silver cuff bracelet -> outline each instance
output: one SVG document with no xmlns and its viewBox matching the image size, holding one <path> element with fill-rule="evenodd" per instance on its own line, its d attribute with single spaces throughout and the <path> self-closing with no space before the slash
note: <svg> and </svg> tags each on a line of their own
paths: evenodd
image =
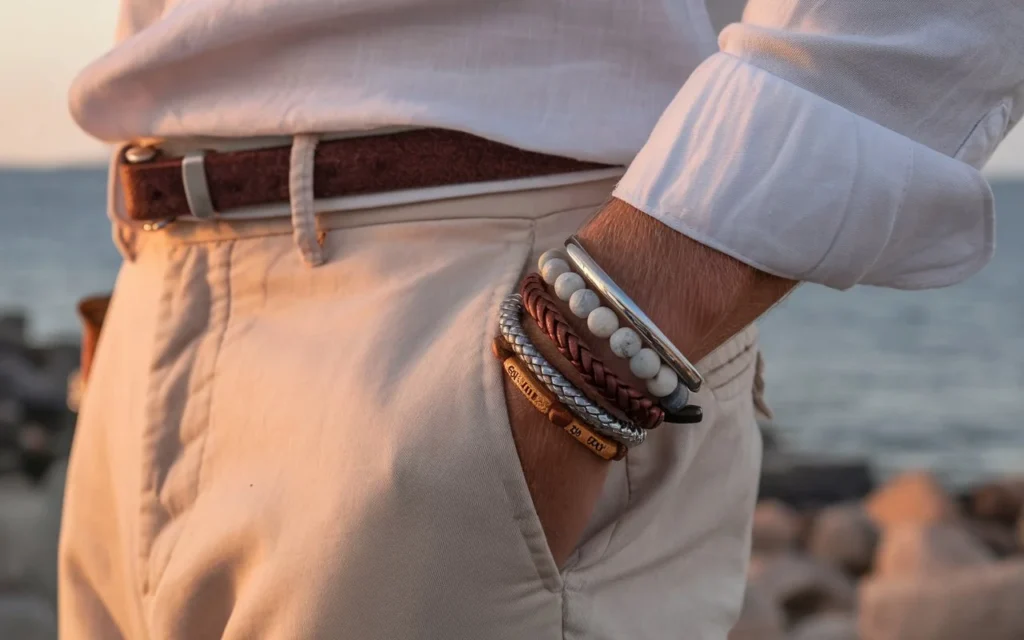
<svg viewBox="0 0 1024 640">
<path fill-rule="evenodd" d="M 573 235 L 565 242 L 565 250 L 574 268 L 593 289 L 597 291 L 606 302 L 629 323 L 661 358 L 678 376 L 680 381 L 692 392 L 697 392 L 703 383 L 703 378 L 699 372 L 625 292 L 621 289 L 583 248 L 577 236 Z"/>
</svg>

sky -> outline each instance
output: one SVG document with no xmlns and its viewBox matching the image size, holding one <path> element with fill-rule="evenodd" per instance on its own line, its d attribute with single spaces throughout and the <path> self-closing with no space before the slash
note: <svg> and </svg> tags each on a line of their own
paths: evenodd
<svg viewBox="0 0 1024 640">
<path fill-rule="evenodd" d="M 91 139 L 78 129 L 67 113 L 66 91 L 76 72 L 89 61 L 103 53 L 112 43 L 118 0 L 0 0 L 0 85 L 4 88 L 0 101 L 0 166 L 49 166 L 103 161 L 105 151 L 103 145 Z M 985 169 L 990 176 L 1024 177 L 1024 123 L 1007 139 Z"/>
</svg>

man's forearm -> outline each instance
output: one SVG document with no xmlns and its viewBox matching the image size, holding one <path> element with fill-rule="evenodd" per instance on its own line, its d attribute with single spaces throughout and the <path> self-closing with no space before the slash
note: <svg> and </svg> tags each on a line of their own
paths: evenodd
<svg viewBox="0 0 1024 640">
<path fill-rule="evenodd" d="M 601 212 L 580 230 L 579 235 L 589 253 L 692 362 L 698 361 L 723 342 L 756 319 L 793 289 L 796 282 L 765 273 L 670 229 L 641 211 L 620 200 L 613 199 Z"/>
</svg>

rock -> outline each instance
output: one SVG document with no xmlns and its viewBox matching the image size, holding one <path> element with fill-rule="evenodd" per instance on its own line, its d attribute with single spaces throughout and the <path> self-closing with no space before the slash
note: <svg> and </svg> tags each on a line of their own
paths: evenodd
<svg viewBox="0 0 1024 640">
<path fill-rule="evenodd" d="M 60 402 L 54 403 L 48 395 L 46 408 L 56 414 L 55 418 L 59 420 L 58 427 L 71 426 L 67 418 L 71 412 L 67 404 L 67 388 L 72 375 L 78 368 L 81 356 L 81 351 L 78 343 L 55 342 L 37 350 L 38 371 L 60 394 Z M 51 424 L 52 420 L 45 423 Z"/>
<path fill-rule="evenodd" d="M 875 563 L 875 575 L 888 577 L 946 573 L 951 570 L 992 563 L 995 559 L 988 549 L 961 526 L 953 524 L 924 525 L 920 524 L 904 524 L 890 527 L 883 532 Z"/>
<path fill-rule="evenodd" d="M 60 392 L 59 396 L 64 394 L 61 388 L 65 382 L 58 383 L 42 372 L 20 352 L 0 349 L 0 380 L 5 388 L 9 390 L 26 403 L 44 403 L 56 395 L 55 386 Z"/>
<path fill-rule="evenodd" d="M 18 435 L 18 444 L 20 452 L 20 467 L 23 474 L 34 481 L 39 481 L 43 476 L 53 461 L 53 434 L 39 423 L 28 422 L 22 426 Z"/>
<path fill-rule="evenodd" d="M 782 613 L 767 595 L 755 586 L 748 585 L 744 595 L 743 605 L 739 618 L 728 636 L 728 640 L 784 640 L 784 618 Z"/>
<path fill-rule="evenodd" d="M 18 434 L 18 447 L 24 451 L 43 452 L 48 452 L 50 448 L 51 433 L 42 426 L 33 422 L 28 422 L 20 426 Z"/>
<path fill-rule="evenodd" d="M 870 469 L 866 462 L 858 460 L 807 458 L 779 452 L 766 452 L 763 463 L 758 497 L 762 500 L 776 499 L 799 509 L 805 509 L 861 499 L 873 489 L 874 483 Z"/>
<path fill-rule="evenodd" d="M 19 347 L 24 346 L 26 342 L 28 325 L 27 318 L 23 312 L 9 311 L 0 316 L 0 345 L 9 345 Z"/>
<path fill-rule="evenodd" d="M 9 477 L 0 482 L 0 584 L 20 584 L 30 578 L 39 532 L 39 526 L 45 514 L 46 506 L 41 493 L 19 478 Z"/>
<path fill-rule="evenodd" d="M 4 397 L 0 399 L 0 424 L 9 425 L 16 425 L 21 423 L 24 418 L 24 410 L 20 402 L 16 399 L 12 397 Z"/>
<path fill-rule="evenodd" d="M 81 358 L 81 348 L 79 340 L 64 339 L 51 342 L 39 349 L 37 359 L 42 370 L 65 378 L 74 370 L 78 368 Z"/>
<path fill-rule="evenodd" d="M 56 459 L 65 459 L 69 458 L 73 441 L 74 432 L 73 428 L 61 430 L 54 434 L 51 444 L 53 454 Z"/>
<path fill-rule="evenodd" d="M 855 591 L 851 582 L 838 570 L 819 563 L 807 557 L 794 554 L 786 554 L 772 557 L 760 557 L 751 565 L 750 584 L 769 596 L 774 604 L 784 612 L 787 622 L 791 625 L 811 615 L 828 611 L 851 611 L 855 601 Z"/>
<path fill-rule="evenodd" d="M 967 520 L 963 524 L 966 530 L 981 542 L 997 557 L 1001 558 L 1013 555 L 1021 551 L 1021 546 L 1013 526 L 993 521 L 979 520 Z"/>
<path fill-rule="evenodd" d="M 929 575 L 869 579 L 862 583 L 859 596 L 860 609 L 859 631 L 863 640 L 1020 640 L 1024 635 L 1024 561 L 1007 561 L 965 568 L 945 574 L 940 581 Z"/>
<path fill-rule="evenodd" d="M 64 490 L 67 470 L 67 460 L 61 460 L 51 465 L 42 487 L 42 497 L 45 507 L 37 528 L 36 543 L 32 565 L 32 583 L 38 586 L 56 603 L 57 589 L 57 555 Z"/>
<path fill-rule="evenodd" d="M 21 458 L 20 453 L 12 449 L 5 448 L 0 450 L 0 477 L 12 474 L 18 474 L 21 470 Z"/>
<path fill-rule="evenodd" d="M 795 548 L 802 529 L 801 516 L 794 510 L 783 503 L 776 500 L 770 500 L 759 503 L 755 509 L 753 518 L 752 547 L 755 552 L 767 553 L 788 551 Z"/>
<path fill-rule="evenodd" d="M 976 518 L 986 520 L 993 520 L 1011 526 L 1015 524 L 1024 512 L 1024 478 L 1010 478 L 977 487 L 970 492 L 967 501 L 969 514 Z"/>
<path fill-rule="evenodd" d="M 790 635 L 790 640 L 858 640 L 857 622 L 853 614 L 833 612 L 811 617 L 796 627 Z"/>
<path fill-rule="evenodd" d="M 858 577 L 864 574 L 872 567 L 879 536 L 878 528 L 868 516 L 862 505 L 858 503 L 832 506 L 822 510 L 815 518 L 810 531 L 807 546 L 810 555 L 821 562 L 840 569 L 853 576 Z"/>
<path fill-rule="evenodd" d="M 52 605 L 41 598 L 29 593 L 5 593 L 0 596 L 0 638 L 15 640 L 56 640 L 57 636 L 56 614 Z"/>
<path fill-rule="evenodd" d="M 954 521 L 960 517 L 957 505 L 932 475 L 926 472 L 909 472 L 896 477 L 870 496 L 865 503 L 865 507 L 870 517 L 882 528 L 899 524 L 927 524 Z"/>
<path fill-rule="evenodd" d="M 5 342 L 2 336 L 4 330 L 0 325 L 0 389 L 4 398 L 11 398 L 18 403 L 17 412 L 20 417 L 15 423 L 25 420 L 38 422 L 54 430 L 71 426 L 70 413 L 67 406 L 67 383 L 70 372 L 77 366 L 80 350 L 77 345 L 69 342 L 57 343 L 44 347 L 31 347 L 21 342 Z M 0 424 L 11 420 L 0 419 Z M 10 415 L 10 410 L 1 412 Z M 1 326 L 5 319 L 0 318 Z"/>
<path fill-rule="evenodd" d="M 12 447 L 16 444 L 20 427 L 25 418 L 25 411 L 20 401 L 16 398 L 12 396 L 2 396 L 0 399 L 0 447 Z M 2 392 L 3 385 L 0 383 L 0 392 Z"/>
</svg>

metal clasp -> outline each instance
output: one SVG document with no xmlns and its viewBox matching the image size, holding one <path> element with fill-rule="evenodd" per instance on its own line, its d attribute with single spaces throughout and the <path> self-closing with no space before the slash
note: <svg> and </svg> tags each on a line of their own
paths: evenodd
<svg viewBox="0 0 1024 640">
<path fill-rule="evenodd" d="M 158 155 L 158 151 L 154 146 L 129 146 L 124 152 L 124 157 L 125 161 L 131 164 L 140 164 L 152 161 Z"/>
</svg>

